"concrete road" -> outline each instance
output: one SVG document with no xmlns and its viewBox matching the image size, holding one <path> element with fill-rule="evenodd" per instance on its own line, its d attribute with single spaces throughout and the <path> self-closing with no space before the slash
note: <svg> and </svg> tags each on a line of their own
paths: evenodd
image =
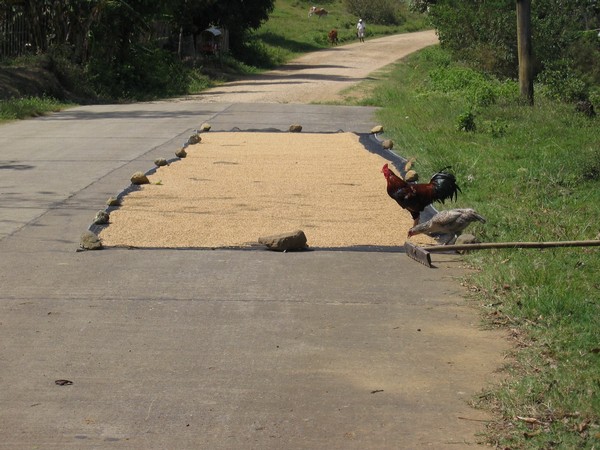
<svg viewBox="0 0 600 450">
<path fill-rule="evenodd" d="M 499 333 L 481 330 L 477 311 L 469 306 L 457 277 L 463 275 L 459 259 L 436 257 L 438 269 L 428 269 L 394 252 L 319 251 L 281 254 L 260 250 L 238 251 L 135 250 L 111 249 L 95 252 L 76 252 L 81 235 L 108 197 L 122 191 L 134 171 L 150 169 L 153 159 L 172 153 L 198 125 L 208 120 L 216 130 L 286 128 L 292 123 L 301 123 L 306 131 L 368 131 L 375 122 L 373 108 L 270 104 L 208 103 L 189 101 L 79 107 L 46 117 L 0 125 L 0 445 L 4 449 L 63 449 L 112 448 L 135 449 L 357 449 L 474 448 L 487 415 L 468 406 L 470 399 L 493 379 L 507 345 Z M 72 385 L 58 386 L 55 380 L 72 380 Z"/>
<path fill-rule="evenodd" d="M 37 119 L 0 125 L 0 237 L 4 237 L 46 213 L 48 207 L 58 206 L 90 185 L 104 186 L 92 206 L 89 198 L 85 198 L 86 204 L 97 210 L 110 195 L 115 195 L 124 187 L 123 183 L 137 170 L 145 171 L 151 168 L 156 157 L 174 157 L 174 153 L 187 139 L 192 131 L 208 120 L 213 126 L 213 130 L 229 131 L 233 129 L 272 129 L 287 130 L 292 123 L 302 123 L 305 131 L 321 132 L 338 130 L 368 132 L 373 122 L 373 108 L 269 104 L 204 103 L 200 101 L 170 101 L 121 105 L 103 105 L 79 107 Z"/>
</svg>

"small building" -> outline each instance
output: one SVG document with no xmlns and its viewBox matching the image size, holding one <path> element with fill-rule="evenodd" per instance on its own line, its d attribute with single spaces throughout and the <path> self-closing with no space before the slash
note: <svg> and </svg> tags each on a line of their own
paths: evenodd
<svg viewBox="0 0 600 450">
<path fill-rule="evenodd" d="M 201 55 L 208 56 L 220 56 L 223 52 L 227 52 L 229 48 L 229 41 L 227 29 L 212 26 L 206 29 L 201 32 L 197 50 Z"/>
</svg>

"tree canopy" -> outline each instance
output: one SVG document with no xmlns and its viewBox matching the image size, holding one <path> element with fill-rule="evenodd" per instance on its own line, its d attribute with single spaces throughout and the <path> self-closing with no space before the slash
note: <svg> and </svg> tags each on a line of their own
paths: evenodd
<svg viewBox="0 0 600 450">
<path fill-rule="evenodd" d="M 534 66 L 534 74 L 547 81 L 560 79 L 560 90 L 567 99 L 577 99 L 586 96 L 586 85 L 600 85 L 600 40 L 597 33 L 600 28 L 600 3 L 596 0 L 531 0 L 531 20 Z M 456 58 L 483 71 L 501 77 L 516 78 L 518 74 L 516 0 L 412 0 L 411 5 L 416 10 L 427 12 L 433 25 L 437 30 L 442 46 L 450 50 Z"/>
<path fill-rule="evenodd" d="M 274 0 L 43 0 L 0 0 L 0 21 L 21 21 L 27 34 L 27 44 L 34 53 L 53 53 L 83 67 L 96 83 L 111 91 L 110 95 L 126 95 L 129 88 L 143 89 L 144 83 L 161 83 L 159 68 L 166 65 L 169 71 L 174 68 L 168 61 L 176 56 L 175 52 L 164 51 L 164 39 L 176 40 L 181 32 L 192 36 L 212 25 L 226 27 L 234 41 L 242 40 L 248 30 L 258 28 L 274 7 Z M 161 40 L 157 39 L 157 29 L 161 29 Z M 24 41 L 18 44 L 23 47 Z"/>
</svg>

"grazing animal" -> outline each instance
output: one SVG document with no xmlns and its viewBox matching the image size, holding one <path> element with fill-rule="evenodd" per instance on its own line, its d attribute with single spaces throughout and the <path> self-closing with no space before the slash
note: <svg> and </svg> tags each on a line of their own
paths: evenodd
<svg viewBox="0 0 600 450">
<path fill-rule="evenodd" d="M 337 45 L 338 43 L 338 33 L 336 29 L 333 29 L 329 31 L 328 35 L 328 39 L 331 45 Z"/>
<path fill-rule="evenodd" d="M 439 234 L 450 235 L 448 239 L 444 243 L 445 245 L 449 243 L 473 222 L 478 221 L 482 223 L 486 223 L 486 219 L 471 208 L 465 208 L 463 209 L 454 209 L 442 211 L 433 216 L 430 220 L 412 227 L 408 232 L 408 237 L 420 234 L 426 234 L 430 236 Z"/>
<path fill-rule="evenodd" d="M 320 18 L 328 15 L 328 11 L 325 9 L 320 7 L 312 6 L 309 11 L 308 15 L 309 19 L 313 14 L 318 16 Z"/>
<path fill-rule="evenodd" d="M 454 175 L 446 171 L 449 167 L 443 169 L 433 175 L 429 183 L 409 183 L 399 177 L 385 164 L 381 170 L 387 182 L 387 193 L 393 199 L 404 209 L 408 210 L 413 218 L 414 226 L 418 225 L 420 217 L 420 213 L 429 205 L 436 201 L 444 203 L 446 199 L 457 199 L 458 192 L 462 192 L 456 182 L 456 179 Z"/>
</svg>

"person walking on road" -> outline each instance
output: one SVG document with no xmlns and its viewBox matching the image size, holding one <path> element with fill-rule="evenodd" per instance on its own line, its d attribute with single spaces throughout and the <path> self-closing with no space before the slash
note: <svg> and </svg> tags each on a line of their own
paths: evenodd
<svg viewBox="0 0 600 450">
<path fill-rule="evenodd" d="M 357 35 L 360 41 L 363 42 L 364 42 L 365 29 L 366 28 L 364 23 L 362 19 L 359 19 L 359 20 L 356 27 L 357 29 Z"/>
</svg>

